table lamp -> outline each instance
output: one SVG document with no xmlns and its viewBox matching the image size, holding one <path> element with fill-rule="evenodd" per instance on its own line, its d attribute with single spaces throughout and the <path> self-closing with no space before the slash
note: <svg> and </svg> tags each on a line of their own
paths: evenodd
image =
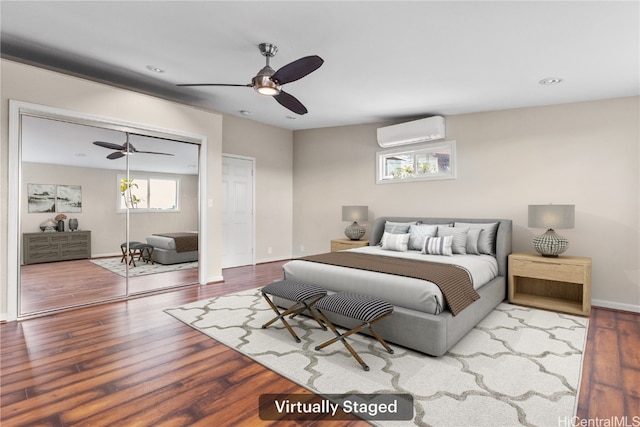
<svg viewBox="0 0 640 427">
<path fill-rule="evenodd" d="M 346 237 L 352 240 L 359 240 L 365 235 L 365 228 L 358 224 L 358 221 L 368 221 L 368 206 L 342 206 L 342 220 L 344 221 L 353 222 L 345 230 Z"/>
<path fill-rule="evenodd" d="M 535 228 L 546 228 L 547 230 L 544 234 L 534 237 L 532 243 L 537 252 L 546 257 L 556 257 L 566 251 L 568 247 L 568 239 L 557 234 L 553 229 L 569 229 L 574 228 L 575 216 L 575 205 L 528 205 L 528 227 Z"/>
</svg>

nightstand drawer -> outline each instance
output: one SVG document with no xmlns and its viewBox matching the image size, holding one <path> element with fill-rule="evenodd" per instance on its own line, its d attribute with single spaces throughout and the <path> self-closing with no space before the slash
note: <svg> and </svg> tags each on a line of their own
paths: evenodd
<svg viewBox="0 0 640 427">
<path fill-rule="evenodd" d="M 331 251 L 333 252 L 350 249 L 362 247 L 370 245 L 368 240 L 360 240 L 338 239 L 332 239 L 331 242 Z"/>
<path fill-rule="evenodd" d="M 585 279 L 585 266 L 574 264 L 551 264 L 546 261 L 537 261 L 513 259 L 511 264 L 512 272 L 514 276 L 524 275 L 531 278 L 550 280 L 575 283 L 583 283 Z"/>
</svg>

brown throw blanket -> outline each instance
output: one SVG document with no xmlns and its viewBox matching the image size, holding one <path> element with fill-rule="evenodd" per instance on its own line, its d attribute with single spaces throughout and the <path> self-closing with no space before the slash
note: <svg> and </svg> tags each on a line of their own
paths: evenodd
<svg viewBox="0 0 640 427">
<path fill-rule="evenodd" d="M 164 233 L 162 234 L 154 234 L 154 235 L 166 237 L 174 239 L 176 248 L 176 252 L 198 251 L 198 233 Z"/>
<path fill-rule="evenodd" d="M 359 269 L 426 280 L 435 284 L 440 288 L 451 311 L 454 316 L 475 301 L 481 298 L 473 287 L 471 276 L 465 268 L 459 266 L 425 261 L 418 261 L 393 257 L 382 256 L 350 252 L 340 251 L 298 258 L 301 260 Z"/>
</svg>

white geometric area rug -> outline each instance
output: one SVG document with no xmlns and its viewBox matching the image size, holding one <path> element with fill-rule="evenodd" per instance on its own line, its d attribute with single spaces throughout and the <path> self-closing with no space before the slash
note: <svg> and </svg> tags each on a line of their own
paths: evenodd
<svg viewBox="0 0 640 427">
<path fill-rule="evenodd" d="M 174 271 L 198 268 L 198 261 L 165 265 L 157 263 L 152 264 L 141 261 L 136 261 L 136 265 L 134 268 L 133 264 L 129 265 L 129 276 L 132 277 L 169 272 Z M 126 264 L 122 261 L 120 256 L 112 258 L 101 258 L 91 259 L 90 261 L 97 265 L 121 276 L 126 278 Z"/>
<path fill-rule="evenodd" d="M 260 327 L 275 315 L 257 289 L 191 303 L 165 312 L 220 342 L 235 349 L 268 368 L 320 395 L 341 394 L 409 393 L 414 399 L 414 421 L 373 421 L 375 425 L 394 426 L 416 425 L 423 426 L 547 426 L 568 425 L 576 410 L 588 321 L 586 318 L 506 304 L 501 304 L 483 320 L 444 356 L 432 357 L 391 344 L 395 354 L 389 354 L 373 339 L 359 334 L 346 338 L 370 367 L 367 373 L 338 341 L 319 351 L 314 350 L 315 346 L 333 337 L 332 331 L 322 331 L 314 321 L 304 317 L 297 317 L 289 321 L 302 341 L 297 344 L 279 320 L 266 329 Z"/>
</svg>

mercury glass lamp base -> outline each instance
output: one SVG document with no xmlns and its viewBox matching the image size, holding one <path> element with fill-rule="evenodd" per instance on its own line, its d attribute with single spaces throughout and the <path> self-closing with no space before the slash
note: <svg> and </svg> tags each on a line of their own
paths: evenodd
<svg viewBox="0 0 640 427">
<path fill-rule="evenodd" d="M 345 232 L 346 237 L 350 239 L 351 240 L 359 240 L 363 237 L 365 233 L 365 229 L 354 221 L 350 226 L 346 227 Z"/>
<path fill-rule="evenodd" d="M 548 257 L 556 257 L 566 251 L 569 245 L 567 239 L 557 234 L 553 229 L 549 229 L 544 234 L 534 237 L 532 242 L 535 250 L 543 256 Z"/>
</svg>

